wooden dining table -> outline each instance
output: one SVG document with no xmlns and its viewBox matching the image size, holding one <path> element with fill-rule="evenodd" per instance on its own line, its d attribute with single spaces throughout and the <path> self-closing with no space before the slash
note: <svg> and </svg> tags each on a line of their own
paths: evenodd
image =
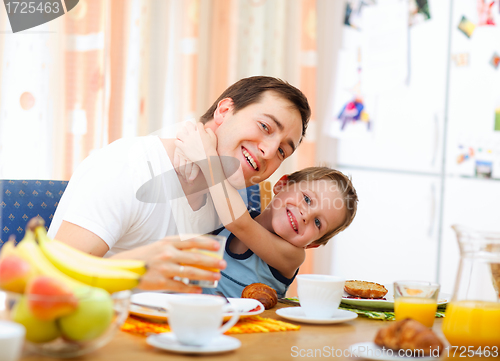
<svg viewBox="0 0 500 361">
<path fill-rule="evenodd" d="M 229 335 L 241 340 L 241 347 L 233 351 L 223 353 L 206 355 L 189 355 L 174 353 L 158 349 L 146 343 L 146 337 L 119 331 L 108 344 L 93 352 L 74 359 L 81 361 L 171 361 L 197 359 L 230 361 L 257 360 L 268 361 L 291 360 L 301 358 L 351 360 L 363 358 L 350 356 L 348 352 L 351 345 L 362 342 L 372 342 L 378 330 L 389 325 L 392 321 L 382 321 L 359 317 L 351 321 L 335 324 L 310 324 L 288 321 L 276 314 L 277 309 L 291 306 L 280 303 L 273 308 L 265 311 L 260 316 L 287 322 L 302 326 L 296 331 L 285 331 L 264 333 L 236 334 Z M 449 349 L 449 355 L 445 354 L 440 360 L 475 360 L 500 359 L 492 357 L 478 357 L 469 358 L 461 357 L 458 351 L 453 355 L 453 349 Z M 36 355 L 24 350 L 21 361 L 54 361 L 54 358 Z M 441 331 L 442 319 L 436 319 L 433 329 L 440 338 L 446 341 Z M 418 360 L 418 358 L 409 358 L 409 360 Z"/>
</svg>

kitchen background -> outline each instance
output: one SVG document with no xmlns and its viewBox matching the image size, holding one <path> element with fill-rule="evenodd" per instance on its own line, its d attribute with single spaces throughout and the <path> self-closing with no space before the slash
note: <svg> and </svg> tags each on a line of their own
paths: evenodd
<svg viewBox="0 0 500 361">
<path fill-rule="evenodd" d="M 439 280 L 443 292 L 452 293 L 460 253 L 451 225 L 462 224 L 478 229 L 498 229 L 500 210 L 500 75 L 498 68 L 500 60 L 499 2 L 463 0 L 411 1 L 359 1 L 346 19 L 339 45 L 335 50 L 337 62 L 324 129 L 325 139 L 320 159 L 327 161 L 326 153 L 335 154 L 335 165 L 352 176 L 360 198 L 358 214 L 351 227 L 336 237 L 328 252 L 323 253 L 317 269 L 357 279 L 371 278 L 385 283 L 400 279 Z"/>
<path fill-rule="evenodd" d="M 500 202 L 500 8 L 497 0 L 107 0 L 83 0 L 65 16 L 24 32 L 12 34 L 4 9 L 0 13 L 0 179 L 68 179 L 77 165 L 91 152 L 119 138 L 151 134 L 187 119 L 198 118 L 226 87 L 242 77 L 261 75 L 277 76 L 304 90 L 314 111 L 306 139 L 293 157 L 269 180 L 276 181 L 284 173 L 315 164 L 329 164 L 351 175 L 360 199 L 357 217 L 349 228 L 324 247 L 310 251 L 301 272 L 333 273 L 352 278 L 388 283 L 401 278 L 439 280 L 445 293 L 452 291 L 459 255 L 451 224 L 460 223 L 479 229 L 498 229 Z"/>
</svg>

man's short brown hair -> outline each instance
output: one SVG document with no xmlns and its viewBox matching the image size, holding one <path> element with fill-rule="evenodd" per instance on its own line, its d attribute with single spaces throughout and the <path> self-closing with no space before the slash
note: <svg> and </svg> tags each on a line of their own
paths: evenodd
<svg viewBox="0 0 500 361">
<path fill-rule="evenodd" d="M 351 179 L 338 170 L 333 169 L 326 167 L 308 167 L 293 173 L 288 176 L 288 182 L 314 181 L 321 180 L 329 180 L 334 182 L 343 199 L 344 208 L 346 213 L 345 219 L 342 225 L 335 229 L 329 231 L 319 239 L 311 243 L 313 245 L 324 245 L 334 236 L 348 227 L 352 223 L 357 211 L 357 205 L 358 199 L 356 191 L 352 184 Z"/>
<path fill-rule="evenodd" d="M 306 97 L 301 91 L 283 80 L 276 78 L 264 76 L 255 76 L 242 79 L 235 83 L 225 90 L 201 118 L 200 122 L 204 124 L 213 119 L 213 115 L 220 101 L 226 98 L 232 98 L 234 108 L 233 112 L 235 113 L 249 105 L 259 102 L 266 91 L 271 91 L 282 98 L 291 102 L 300 114 L 302 121 L 302 137 L 304 137 L 311 114 L 311 111 Z"/>
</svg>

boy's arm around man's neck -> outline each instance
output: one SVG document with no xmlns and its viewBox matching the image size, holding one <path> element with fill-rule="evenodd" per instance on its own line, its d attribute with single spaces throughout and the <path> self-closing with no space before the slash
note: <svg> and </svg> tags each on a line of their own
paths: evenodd
<svg viewBox="0 0 500 361">
<path fill-rule="evenodd" d="M 297 268 L 302 264 L 305 259 L 305 249 L 296 247 L 275 234 L 272 230 L 265 227 L 251 217 L 241 196 L 238 192 L 227 180 L 223 181 L 214 185 L 210 186 L 210 192 L 217 212 L 224 226 L 259 257 L 272 267 L 276 269 L 284 276 L 288 278 L 293 277 Z M 206 179 L 208 184 L 212 184 L 212 179 L 225 179 L 221 162 L 218 160 L 217 153 L 214 149 L 206 158 L 213 160 L 200 168 Z M 258 217 L 265 217 L 265 212 Z"/>
</svg>

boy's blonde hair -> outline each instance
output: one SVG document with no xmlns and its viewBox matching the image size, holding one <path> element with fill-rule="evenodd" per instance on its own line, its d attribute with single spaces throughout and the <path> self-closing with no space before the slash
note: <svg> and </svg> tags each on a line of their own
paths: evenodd
<svg viewBox="0 0 500 361">
<path fill-rule="evenodd" d="M 292 173 L 288 177 L 288 182 L 314 181 L 321 180 L 329 180 L 335 182 L 345 204 L 346 217 L 344 223 L 335 229 L 329 231 L 319 239 L 311 243 L 314 245 L 324 245 L 334 236 L 348 227 L 352 222 L 356 214 L 358 198 L 355 188 L 352 184 L 351 179 L 339 171 L 326 167 L 309 167 Z"/>
</svg>

